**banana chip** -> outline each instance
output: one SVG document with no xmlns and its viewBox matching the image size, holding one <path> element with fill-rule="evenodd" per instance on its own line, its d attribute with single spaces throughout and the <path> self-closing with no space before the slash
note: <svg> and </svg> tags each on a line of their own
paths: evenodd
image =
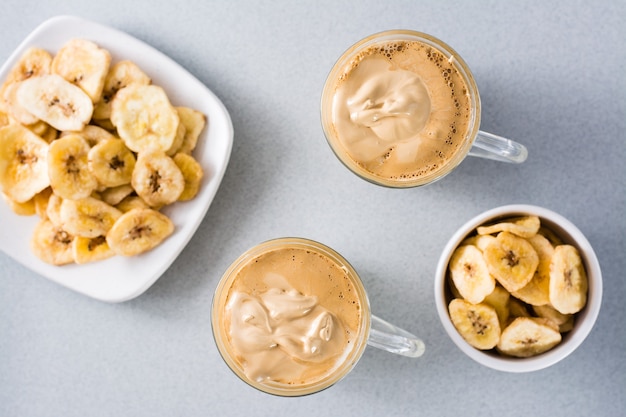
<svg viewBox="0 0 626 417">
<path fill-rule="evenodd" d="M 52 55 L 47 51 L 41 48 L 33 47 L 27 49 L 19 59 L 18 61 L 10 71 L 4 83 L 10 83 L 22 81 L 29 78 L 50 73 L 52 59 Z"/>
<path fill-rule="evenodd" d="M 172 158 L 181 171 L 185 183 L 184 188 L 178 200 L 181 201 L 187 201 L 193 199 L 199 191 L 204 173 L 201 166 L 191 155 L 184 153 L 178 153 Z"/>
<path fill-rule="evenodd" d="M 449 264 L 450 275 L 457 289 L 463 298 L 474 304 L 482 302 L 486 296 L 492 293 L 495 287 L 495 280 L 490 273 L 482 253 L 478 248 L 472 245 L 467 245 L 458 247 L 453 254 Z"/>
<path fill-rule="evenodd" d="M 49 147 L 48 158 L 48 174 L 52 188 L 54 193 L 66 199 L 76 200 L 88 197 L 96 188 L 98 184 L 97 180 L 93 173 L 89 168 L 88 160 L 88 156 L 90 149 L 86 141 L 80 135 L 68 135 L 52 142 Z"/>
<path fill-rule="evenodd" d="M 145 252 L 157 246 L 174 231 L 174 226 L 170 219 L 162 213 L 152 209 L 143 209 L 137 208 L 124 213 L 115 223 L 106 238 L 108 244 L 113 251 L 119 255 L 124 256 L 134 256 Z"/>
<path fill-rule="evenodd" d="M 4 193 L 1 193 L 2 197 L 15 214 L 22 216 L 31 216 L 36 214 L 35 204 L 34 203 L 34 199 L 29 200 L 25 202 L 17 202 L 12 199 Z"/>
<path fill-rule="evenodd" d="M 474 347 L 481 350 L 488 350 L 494 348 L 497 344 L 500 338 L 500 326 L 498 316 L 495 309 L 486 303 L 474 304 L 461 299 L 453 299 L 449 305 L 449 313 L 452 321 L 456 329 L 467 342 Z"/>
<path fill-rule="evenodd" d="M 76 264 L 83 264 L 108 259 L 116 254 L 110 248 L 106 240 L 105 236 L 98 236 L 91 238 L 77 236 L 73 239 L 72 246 L 72 253 L 73 259 Z"/>
<path fill-rule="evenodd" d="M 549 292 L 551 305 L 558 311 L 563 314 L 570 314 L 579 312 L 585 306 L 587 299 L 588 283 L 585 269 L 577 249 L 570 245 L 559 245 L 555 249 L 550 266 L 550 283 Z"/>
<path fill-rule="evenodd" d="M 47 161 L 49 145 L 42 139 L 26 128 L 18 124 L 11 124 L 0 129 L 0 186 L 3 192 L 13 201 L 23 203 L 31 199 L 38 193 L 50 185 L 50 181 L 47 173 L 48 165 Z"/>
<path fill-rule="evenodd" d="M 502 286 L 510 292 L 516 291 L 528 284 L 533 277 L 539 263 L 539 259 L 536 251 L 528 241 L 509 232 L 500 232 L 495 240 L 487 246 L 484 252 L 484 257 L 489 271 L 498 281 Z"/>
<path fill-rule="evenodd" d="M 153 85 L 131 84 L 118 91 L 112 103 L 111 121 L 116 128 L 119 135 L 124 141 L 127 147 L 136 153 L 150 149 L 156 149 L 166 152 L 174 145 L 178 134 L 179 119 L 178 112 L 171 104 L 165 92 L 161 87 Z"/>
<path fill-rule="evenodd" d="M 108 72 L 111 60 L 111 56 L 108 51 L 100 47 L 93 42 L 83 39 L 72 39 L 63 45 L 54 57 L 51 64 L 51 72 L 60 75 L 68 81 L 80 87 L 89 97 L 93 103 L 98 102 L 102 94 L 105 78 Z"/>
<path fill-rule="evenodd" d="M 114 138 L 102 140 L 91 148 L 88 155 L 89 167 L 99 184 L 109 187 L 116 187 L 130 183 L 135 166 L 136 159 L 133 153 L 129 150 L 121 139 Z"/>
<path fill-rule="evenodd" d="M 477 228 L 477 233 L 480 235 L 488 235 L 500 232 L 508 232 L 520 237 L 527 238 L 534 236 L 538 232 L 540 225 L 540 219 L 536 216 L 526 216 L 523 217 L 502 222 L 489 226 L 481 226 Z"/>
<path fill-rule="evenodd" d="M 549 350 L 558 344 L 562 338 L 557 328 L 551 325 L 550 321 L 529 317 L 518 317 L 510 325 L 505 328 L 498 342 L 497 347 L 498 351 L 507 355 L 517 357 L 527 357 L 534 356 Z"/>
<path fill-rule="evenodd" d="M 133 61 L 125 60 L 112 65 L 105 78 L 101 98 L 95 105 L 93 117 L 100 120 L 110 119 L 111 115 L 111 108 L 112 102 L 118 91 L 130 84 L 150 85 L 151 81 L 150 77 L 143 72 Z"/>
<path fill-rule="evenodd" d="M 90 121 L 93 111 L 93 105 L 91 99 L 83 90 L 56 74 L 50 74 L 30 78 L 20 83 L 16 91 L 16 102 L 24 109 L 35 117 L 44 121 L 60 131 L 67 130 L 73 131 L 80 130 Z"/>
<path fill-rule="evenodd" d="M 64 265 L 74 262 L 72 251 L 72 246 L 73 236 L 61 227 L 55 225 L 49 220 L 42 220 L 35 227 L 31 240 L 31 249 L 36 256 L 45 262 L 54 265 Z"/>
<path fill-rule="evenodd" d="M 185 187 L 185 179 L 180 169 L 171 157 L 167 156 L 165 152 L 158 150 L 147 150 L 149 151 L 139 153 L 135 167 L 132 174 L 131 184 L 138 195 L 152 207 L 159 207 L 173 203 L 178 200 Z"/>
</svg>

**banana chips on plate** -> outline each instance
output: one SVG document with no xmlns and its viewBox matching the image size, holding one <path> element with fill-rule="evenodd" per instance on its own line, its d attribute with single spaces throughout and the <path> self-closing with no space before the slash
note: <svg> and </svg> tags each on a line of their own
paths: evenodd
<svg viewBox="0 0 626 417">
<path fill-rule="evenodd" d="M 58 17 L 45 22 L 26 39 L 0 71 L 0 189 L 5 202 L 0 210 L 0 248 L 20 262 L 55 281 L 90 296 L 108 301 L 122 301 L 137 296 L 150 286 L 174 260 L 199 226 L 219 186 L 230 155 L 233 133 L 229 115 L 221 103 L 204 85 L 173 61 L 140 41 L 114 29 L 73 17 Z"/>
</svg>

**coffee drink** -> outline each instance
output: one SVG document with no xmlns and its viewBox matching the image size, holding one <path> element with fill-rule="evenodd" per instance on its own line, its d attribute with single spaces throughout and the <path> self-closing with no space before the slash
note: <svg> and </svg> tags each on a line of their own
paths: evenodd
<svg viewBox="0 0 626 417">
<path fill-rule="evenodd" d="M 213 309 L 213 330 L 221 354 L 234 371 L 249 384 L 264 391 L 284 395 L 299 395 L 317 391 L 333 384 L 351 368 L 365 346 L 365 328 L 369 321 L 367 299 L 360 280 L 346 262 L 330 249 L 314 242 L 295 239 L 283 239 L 262 244 L 237 260 L 225 275 L 216 293 Z"/>
<path fill-rule="evenodd" d="M 477 92 L 472 78 L 464 63 L 444 44 L 426 35 L 397 31 L 385 36 L 373 36 L 356 45 L 339 60 L 327 80 L 322 100 L 322 117 L 327 138 L 338 157 L 356 173 L 372 181 L 394 186 L 409 186 L 429 182 L 447 173 L 464 158 L 475 135 L 479 113 Z"/>
</svg>

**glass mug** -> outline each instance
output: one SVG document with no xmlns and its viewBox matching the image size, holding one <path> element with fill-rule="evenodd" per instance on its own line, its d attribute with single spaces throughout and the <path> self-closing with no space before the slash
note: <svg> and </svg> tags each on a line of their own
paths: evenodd
<svg viewBox="0 0 626 417">
<path fill-rule="evenodd" d="M 270 394 L 285 396 L 300 396 L 318 392 L 338 382 L 355 366 L 368 345 L 409 357 L 420 357 L 424 351 L 424 343 L 411 334 L 371 314 L 367 293 L 356 271 L 339 253 L 321 243 L 301 238 L 278 238 L 254 246 L 234 261 L 221 278 L 214 294 L 211 319 L 214 338 L 222 358 L 238 377 L 253 387 Z"/>
<path fill-rule="evenodd" d="M 358 42 L 347 50 L 336 62 L 326 79 L 321 98 L 321 123 L 328 143 L 339 160 L 355 174 L 366 180 L 379 185 L 396 188 L 406 188 L 424 185 L 442 178 L 458 166 L 467 155 L 520 164 L 526 160 L 527 150 L 522 144 L 479 130 L 481 111 L 479 92 L 470 70 L 459 54 L 442 41 L 424 33 L 407 30 L 391 30 L 372 35 Z"/>
</svg>

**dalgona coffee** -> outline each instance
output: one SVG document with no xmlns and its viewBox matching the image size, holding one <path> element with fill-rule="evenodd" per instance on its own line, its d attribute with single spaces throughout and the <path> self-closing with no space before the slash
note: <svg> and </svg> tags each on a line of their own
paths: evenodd
<svg viewBox="0 0 626 417">
<path fill-rule="evenodd" d="M 233 371 L 252 386 L 267 392 L 283 395 L 300 395 L 317 391 L 335 383 L 354 365 L 365 345 L 364 328 L 369 319 L 369 308 L 360 281 L 355 281 L 353 271 L 321 246 L 316 248 L 304 242 L 296 243 L 292 240 L 281 243 L 274 242 L 241 258 L 227 272 L 216 293 L 213 309 L 213 330 L 220 352 Z"/>
<path fill-rule="evenodd" d="M 462 160 L 471 145 L 472 134 L 477 125 L 477 93 L 472 80 L 459 57 L 443 50 L 434 40 L 404 34 L 400 31 L 399 36 L 371 37 L 370 41 L 354 47 L 339 60 L 326 82 L 322 106 L 322 116 L 328 141 L 339 158 L 357 173 L 375 182 L 381 181 L 384 185 L 427 182 L 448 172 Z"/>
</svg>

